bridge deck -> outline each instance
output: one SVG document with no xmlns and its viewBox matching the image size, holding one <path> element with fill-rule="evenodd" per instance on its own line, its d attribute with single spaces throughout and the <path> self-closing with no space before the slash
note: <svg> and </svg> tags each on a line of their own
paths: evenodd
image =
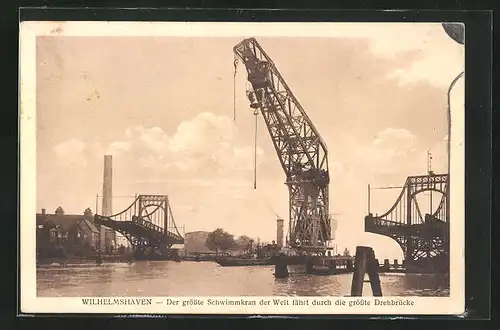
<svg viewBox="0 0 500 330">
<path fill-rule="evenodd" d="M 430 222 L 410 225 L 402 223 L 367 216 L 365 219 L 365 231 L 368 232 L 389 236 L 396 234 L 412 236 L 416 237 L 419 236 L 444 236 L 449 228 L 446 222 L 438 221 L 440 222 Z"/>
<path fill-rule="evenodd" d="M 102 216 L 95 216 L 95 222 L 115 230 L 121 233 L 127 233 L 136 237 L 141 237 L 155 240 L 167 245 L 178 244 L 184 244 L 184 238 L 181 236 L 171 232 L 170 231 L 164 232 L 162 228 L 144 219 L 136 217 L 129 221 L 118 221 Z"/>
</svg>

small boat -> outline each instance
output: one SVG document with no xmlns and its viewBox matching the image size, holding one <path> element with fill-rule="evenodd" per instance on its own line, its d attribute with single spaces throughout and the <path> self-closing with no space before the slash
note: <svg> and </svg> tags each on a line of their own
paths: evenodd
<svg viewBox="0 0 500 330">
<path fill-rule="evenodd" d="M 272 257 L 266 258 L 245 258 L 227 257 L 224 257 L 220 258 L 216 258 L 215 261 L 221 266 L 227 267 L 228 266 L 249 266 L 270 265 L 274 265 L 274 261 Z"/>
<path fill-rule="evenodd" d="M 203 261 L 213 261 L 215 260 L 215 256 L 211 255 L 192 255 L 188 256 L 185 256 L 181 258 L 185 261 L 194 261 L 198 262 Z"/>
</svg>

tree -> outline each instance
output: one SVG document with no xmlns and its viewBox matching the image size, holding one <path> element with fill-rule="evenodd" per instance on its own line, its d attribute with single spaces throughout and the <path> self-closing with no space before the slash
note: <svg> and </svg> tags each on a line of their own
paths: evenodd
<svg viewBox="0 0 500 330">
<path fill-rule="evenodd" d="M 225 231 L 220 227 L 209 234 L 206 241 L 206 246 L 211 250 L 217 253 L 221 250 L 222 251 L 226 251 L 236 246 L 236 242 L 235 241 L 234 236 Z"/>
<path fill-rule="evenodd" d="M 250 248 L 251 243 L 253 243 L 253 240 L 249 237 L 245 235 L 240 235 L 236 241 L 236 243 L 237 247 L 242 250 L 246 250 Z"/>
<path fill-rule="evenodd" d="M 343 256 L 349 257 L 350 256 L 350 252 L 349 249 L 345 248 L 343 254 Z"/>
</svg>

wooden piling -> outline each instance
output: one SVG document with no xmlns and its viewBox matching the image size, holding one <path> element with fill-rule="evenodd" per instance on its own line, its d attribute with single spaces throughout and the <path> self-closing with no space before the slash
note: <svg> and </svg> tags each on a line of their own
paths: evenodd
<svg viewBox="0 0 500 330">
<path fill-rule="evenodd" d="M 289 275 L 288 267 L 287 266 L 287 262 L 284 257 L 283 255 L 279 255 L 275 257 L 275 272 L 274 274 L 276 278 L 287 278 Z"/>
<path fill-rule="evenodd" d="M 351 259 L 350 259 L 346 261 L 348 262 L 347 263 L 346 268 L 350 271 L 352 271 L 354 268 L 353 264 Z"/>
<path fill-rule="evenodd" d="M 372 288 L 373 296 L 382 296 L 382 293 L 379 275 L 379 267 L 378 262 L 375 258 L 374 252 L 372 248 L 363 246 L 358 246 L 356 249 L 355 263 L 352 283 L 351 290 L 351 296 L 362 296 L 364 281 L 365 274 L 368 273 L 370 283 Z"/>
<path fill-rule="evenodd" d="M 96 259 L 96 263 L 100 265 L 101 263 L 102 265 L 102 255 L 100 251 L 99 251 Z"/>
</svg>

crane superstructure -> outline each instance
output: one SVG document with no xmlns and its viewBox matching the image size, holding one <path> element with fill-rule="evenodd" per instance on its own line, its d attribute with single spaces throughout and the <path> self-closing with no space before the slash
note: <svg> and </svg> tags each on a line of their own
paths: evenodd
<svg viewBox="0 0 500 330">
<path fill-rule="evenodd" d="M 289 225 L 287 243 L 292 248 L 308 251 L 324 251 L 331 236 L 331 218 L 329 212 L 329 179 L 327 147 L 314 125 L 284 80 L 271 59 L 259 44 L 255 38 L 247 38 L 234 46 L 235 62 L 240 61 L 245 65 L 249 86 L 247 90 L 247 96 L 250 101 L 250 107 L 254 109 L 256 115 L 260 112 L 264 120 L 280 162 L 286 176 L 286 182 L 289 192 Z"/>
</svg>

